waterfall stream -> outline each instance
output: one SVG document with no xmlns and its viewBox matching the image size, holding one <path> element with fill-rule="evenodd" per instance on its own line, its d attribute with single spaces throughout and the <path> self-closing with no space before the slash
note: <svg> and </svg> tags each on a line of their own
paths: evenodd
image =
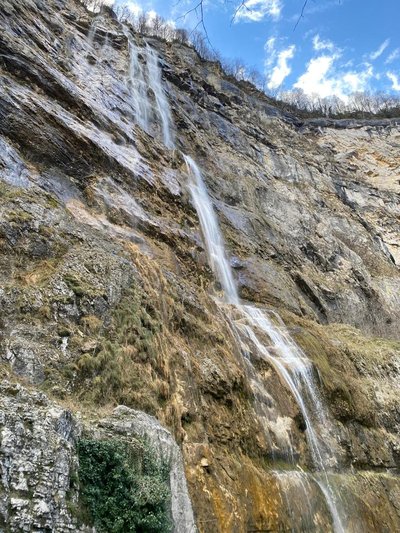
<svg viewBox="0 0 400 533">
<path fill-rule="evenodd" d="M 149 83 L 151 89 L 154 95 L 158 114 L 161 120 L 162 131 L 163 135 L 163 140 L 166 147 L 172 149 L 174 146 L 173 136 L 171 124 L 172 124 L 171 114 L 168 100 L 162 84 L 161 70 L 158 64 L 159 58 L 154 49 L 153 50 L 149 44 L 146 44 L 146 58 Z"/>
<path fill-rule="evenodd" d="M 170 149 L 174 148 L 171 112 L 167 96 L 162 84 L 162 74 L 159 64 L 159 57 L 155 50 L 147 43 L 144 48 L 138 47 L 128 29 L 124 26 L 124 32 L 128 41 L 129 53 L 128 83 L 132 98 L 136 122 L 147 134 L 152 134 L 154 125 L 159 125 L 165 146 Z"/>
<path fill-rule="evenodd" d="M 183 154 L 187 169 L 189 191 L 199 219 L 210 265 L 223 290 L 223 300 L 218 302 L 229 323 L 243 353 L 249 382 L 252 387 L 257 414 L 264 427 L 267 439 L 272 443 L 269 431 L 274 422 L 264 400 L 270 398 L 247 353 L 254 353 L 272 366 L 294 398 L 302 415 L 306 428 L 305 432 L 315 472 L 311 474 L 296 470 L 275 473 L 283 491 L 290 474 L 303 493 L 307 495 L 307 486 L 313 482 L 317 485 L 331 515 L 335 533 L 345 533 L 343 512 L 329 480 L 329 469 L 336 465 L 335 453 L 328 441 L 334 440 L 333 428 L 314 381 L 312 364 L 290 337 L 280 317 L 275 313 L 269 313 L 254 306 L 242 304 L 226 253 L 223 239 L 215 212 L 199 167 L 191 157 Z M 160 121 L 163 141 L 167 148 L 174 148 L 170 107 L 162 82 L 162 75 L 157 54 L 147 43 L 144 49 L 138 48 L 127 28 L 123 29 L 129 41 L 129 81 L 138 125 L 150 134 L 154 117 Z M 294 465 L 292 446 L 288 437 L 286 445 L 287 455 Z"/>
<path fill-rule="evenodd" d="M 241 339 L 245 337 L 255 349 L 258 355 L 265 360 L 274 368 L 294 397 L 305 421 L 307 439 L 316 472 L 314 478 L 323 494 L 332 517 L 335 532 L 344 533 L 339 503 L 329 481 L 326 465 L 332 458 L 323 441 L 319 438 L 314 426 L 314 419 L 327 426 L 329 420 L 313 380 L 311 363 L 295 344 L 286 332 L 282 332 L 272 321 L 264 311 L 253 306 L 241 304 L 230 266 L 226 257 L 223 240 L 214 210 L 199 168 L 190 157 L 184 156 L 189 178 L 189 188 L 193 203 L 197 211 L 211 266 L 222 286 L 226 302 L 238 310 L 239 320 L 230 321 Z M 251 376 L 255 379 L 258 392 L 263 386 L 258 378 L 256 371 L 252 369 Z M 271 342 L 271 348 L 263 342 L 263 336 Z"/>
<path fill-rule="evenodd" d="M 199 168 L 190 156 L 185 155 L 183 156 L 187 166 L 189 179 L 189 187 L 192 199 L 198 215 L 205 241 L 211 268 L 220 282 L 222 286 L 227 303 L 239 304 L 239 300 L 231 269 L 225 254 L 223 239 L 218 227 L 218 223 L 203 180 Z"/>
<path fill-rule="evenodd" d="M 145 72 L 144 67 L 139 58 L 139 50 L 135 42 L 127 31 L 129 50 L 129 68 L 128 73 L 129 87 L 131 92 L 133 105 L 135 110 L 135 118 L 136 122 L 146 133 L 150 133 L 150 127 L 151 105 L 148 95 L 148 84 L 145 78 Z"/>
</svg>

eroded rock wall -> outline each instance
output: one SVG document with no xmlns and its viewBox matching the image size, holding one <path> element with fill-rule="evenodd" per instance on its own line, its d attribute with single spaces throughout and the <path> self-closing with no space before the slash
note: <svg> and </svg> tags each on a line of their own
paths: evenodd
<svg viewBox="0 0 400 533">
<path fill-rule="evenodd" d="M 258 417 L 246 367 L 235 336 L 213 297 L 219 290 L 209 267 L 197 216 L 188 194 L 186 168 L 180 151 L 193 155 L 201 167 L 220 222 L 242 299 L 280 311 L 289 331 L 315 365 L 321 392 L 334 419 L 342 474 L 336 480 L 348 513 L 348 531 L 395 531 L 400 528 L 398 471 L 400 456 L 399 368 L 400 344 L 398 221 L 400 208 L 398 179 L 400 131 L 396 121 L 356 123 L 302 121 L 282 113 L 252 87 L 227 78 L 216 64 L 201 61 L 190 47 L 148 39 L 161 58 L 163 77 L 173 115 L 177 150 L 166 149 L 157 120 L 148 134 L 135 124 L 135 108 L 128 80 L 128 40 L 119 23 L 107 14 L 98 19 L 92 41 L 88 37 L 94 17 L 75 1 L 4 0 L 1 6 L 0 183 L 1 319 L 0 354 L 8 380 L 24 380 L 53 397 L 38 408 L 26 404 L 23 413 L 39 409 L 51 441 L 69 447 L 68 437 L 60 436 L 54 422 L 64 403 L 91 421 L 119 403 L 154 415 L 171 431 L 181 447 L 197 526 L 201 532 L 240 532 L 265 530 L 330 531 L 331 516 L 316 484 L 303 475 L 311 466 L 304 425 L 293 397 L 268 365 L 254 357 L 254 364 L 277 414 L 272 436 L 273 444 L 283 430 L 291 434 L 298 463 L 297 473 L 282 455 L 281 473 L 276 475 L 273 450 Z M 47 498 L 35 496 L 26 505 L 28 523 L 64 531 L 63 503 L 41 516 L 34 506 Z M 25 523 L 23 504 L 11 513 L 15 531 Z M 17 440 L 18 432 L 12 421 L 10 441 L 2 429 L 2 444 Z M 9 401 L 6 384 L 0 396 L 7 413 Z M 49 480 L 57 470 L 54 462 L 43 473 Z M 35 473 L 27 472 L 28 486 L 35 486 Z M 302 490 L 304 505 L 294 500 Z M 139 47 L 145 44 L 142 37 L 134 36 Z"/>
</svg>

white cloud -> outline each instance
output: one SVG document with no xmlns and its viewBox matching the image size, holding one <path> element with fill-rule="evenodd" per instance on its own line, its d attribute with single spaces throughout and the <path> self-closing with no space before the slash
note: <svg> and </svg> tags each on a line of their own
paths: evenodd
<svg viewBox="0 0 400 533">
<path fill-rule="evenodd" d="M 270 37 L 266 42 L 264 46 L 264 49 L 266 53 L 265 64 L 266 68 L 272 65 L 276 58 L 277 52 L 276 48 L 276 44 L 277 40 L 276 37 Z"/>
<path fill-rule="evenodd" d="M 280 87 L 285 79 L 290 74 L 292 69 L 288 64 L 289 60 L 293 58 L 296 50 L 295 45 L 290 45 L 290 46 L 282 50 L 278 53 L 275 52 L 276 62 L 275 66 L 272 69 L 267 76 L 267 87 L 272 90 Z M 265 64 L 268 66 L 268 57 Z M 267 42 L 267 48 L 268 46 L 268 41 Z"/>
<path fill-rule="evenodd" d="M 344 73 L 341 77 L 339 76 L 338 80 L 340 88 L 345 92 L 353 93 L 356 92 L 363 92 L 367 88 L 368 82 L 374 75 L 373 68 L 371 65 L 366 65 L 364 70 Z"/>
<path fill-rule="evenodd" d="M 237 22 L 241 20 L 247 21 L 258 22 L 263 20 L 267 15 L 276 20 L 279 19 L 282 8 L 282 0 L 246 0 L 242 6 L 240 6 L 236 13 L 235 20 Z"/>
<path fill-rule="evenodd" d="M 276 37 L 272 36 L 266 42 L 264 48 L 267 52 L 272 53 L 274 53 L 275 49 L 276 39 Z"/>
<path fill-rule="evenodd" d="M 400 81 L 399 76 L 396 75 L 392 72 L 387 72 L 386 74 L 389 79 L 391 80 L 392 84 L 392 89 L 396 91 L 400 91 Z"/>
<path fill-rule="evenodd" d="M 311 59 L 307 66 L 307 70 L 297 81 L 293 87 L 301 89 L 307 94 L 317 94 L 323 97 L 327 96 L 333 93 L 333 85 L 331 81 L 327 79 L 327 75 L 336 57 L 334 56 L 321 56 L 316 58 Z"/>
<path fill-rule="evenodd" d="M 319 51 L 326 50 L 332 51 L 335 50 L 335 45 L 330 41 L 329 40 L 323 41 L 318 34 L 316 34 L 313 39 L 313 47 L 315 51 Z"/>
<path fill-rule="evenodd" d="M 400 48 L 396 48 L 393 52 L 392 51 L 385 61 L 385 64 L 389 64 L 391 63 L 400 57 Z"/>
<path fill-rule="evenodd" d="M 363 69 L 356 71 L 345 71 L 335 69 L 335 63 L 341 55 L 335 53 L 331 55 L 324 55 L 311 59 L 307 66 L 306 72 L 302 74 L 294 85 L 294 88 L 302 89 L 308 95 L 316 95 L 323 98 L 335 95 L 345 101 L 348 99 L 348 95 L 354 92 L 364 91 L 373 75 L 373 69 L 371 65 L 365 64 Z"/>
<path fill-rule="evenodd" d="M 388 39 L 386 39 L 379 47 L 377 50 L 370 54 L 370 59 L 374 61 L 375 60 L 379 58 L 383 53 L 389 44 L 390 40 Z"/>
<path fill-rule="evenodd" d="M 132 13 L 135 17 L 139 16 L 143 11 L 143 9 L 141 5 L 136 2 L 132 1 L 129 1 L 124 4 Z"/>
</svg>

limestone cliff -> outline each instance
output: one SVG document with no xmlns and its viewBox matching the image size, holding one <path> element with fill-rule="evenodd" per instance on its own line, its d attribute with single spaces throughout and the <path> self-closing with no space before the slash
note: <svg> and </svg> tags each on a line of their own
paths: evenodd
<svg viewBox="0 0 400 533">
<path fill-rule="evenodd" d="M 400 530 L 400 300 L 399 175 L 400 121 L 365 121 L 301 120 L 282 112 L 251 86 L 225 76 L 218 64 L 201 61 L 191 47 L 136 35 L 106 12 L 96 18 L 75 0 L 3 0 L 0 9 L 0 353 L 3 384 L 0 388 L 1 529 L 5 531 L 90 531 L 93 525 L 80 507 L 77 451 L 82 434 L 133 442 L 146 435 L 163 457 L 172 457 L 170 511 L 176 531 L 195 531 L 178 449 L 169 432 L 173 435 L 182 452 L 196 527 L 200 532 L 331 531 L 337 528 L 314 471 L 307 424 L 295 396 L 271 363 L 238 340 L 233 324 L 244 322 L 228 304 L 220 304 L 221 287 L 211 268 L 203 234 L 189 188 L 184 153 L 194 158 L 201 169 L 222 232 L 241 301 L 279 314 L 285 325 L 275 320 L 312 362 L 319 395 L 328 412 L 331 430 L 325 442 L 336 453 L 328 475 L 344 517 L 345 532 L 392 532 Z M 136 85 L 141 65 L 154 69 L 155 86 Z M 169 117 L 161 116 L 163 97 L 167 97 Z M 276 350 L 271 339 L 264 339 L 270 354 Z M 168 118 L 171 126 L 168 140 L 163 126 Z"/>
</svg>

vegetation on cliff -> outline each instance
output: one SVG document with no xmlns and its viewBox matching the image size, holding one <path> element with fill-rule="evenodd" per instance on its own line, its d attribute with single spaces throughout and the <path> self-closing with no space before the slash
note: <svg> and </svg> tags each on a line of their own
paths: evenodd
<svg viewBox="0 0 400 533">
<path fill-rule="evenodd" d="M 179 150 L 169 150 L 162 144 L 156 119 L 147 132 L 135 123 L 136 107 L 127 81 L 131 49 L 120 22 L 105 15 L 93 37 L 94 16 L 76 1 L 43 3 L 39 0 L 5 0 L 0 41 L 7 50 L 2 75 L 8 88 L 0 96 L 0 192 L 1 355 L 10 380 L 24 379 L 77 414 L 59 411 L 38 392 L 36 408 L 31 395 L 2 388 L 0 398 L 4 412 L 0 460 L 6 474 L 1 519 L 28 528 L 39 521 L 50 530 L 73 525 L 65 509 L 65 487 L 77 461 L 72 428 L 77 420 L 96 429 L 83 453 L 104 465 L 116 465 L 122 487 L 144 473 L 134 469 L 123 439 L 130 440 L 138 426 L 138 412 L 117 413 L 111 422 L 104 419 L 119 403 L 154 414 L 182 447 L 197 524 L 202 533 L 296 529 L 331 532 L 331 516 L 317 483 L 309 480 L 314 473 L 307 441 L 307 427 L 289 389 L 268 362 L 260 359 L 250 343 L 239 343 L 221 303 L 216 303 L 219 287 L 209 267 L 198 217 L 188 195 L 188 176 Z M 141 66 L 145 66 L 147 44 L 159 55 L 160 83 L 168 93 L 179 149 L 197 158 L 217 215 L 242 301 L 264 310 L 274 309 L 283 317 L 289 333 L 304 350 L 323 399 L 332 413 L 342 473 L 337 480 L 340 490 L 348 484 L 349 515 L 363 516 L 371 531 L 398 530 L 399 420 L 398 416 L 399 350 L 399 322 L 398 165 L 394 156 L 399 144 L 399 128 L 358 122 L 355 129 L 325 123 L 315 128 L 276 109 L 268 98 L 246 82 L 224 75 L 218 63 L 201 60 L 191 46 L 132 33 Z M 91 482 L 108 499 L 109 481 L 102 469 Z M 52 487 L 53 472 L 64 474 L 57 479 L 57 494 Z M 157 419 L 148 417 L 144 430 L 154 428 Z M 159 424 L 159 440 L 170 434 Z M 291 440 L 293 453 L 289 458 L 285 444 Z M 274 354 L 274 345 L 265 337 L 265 345 Z M 258 374 L 249 374 L 249 360 Z M 43 497 L 43 478 L 48 490 Z"/>
<path fill-rule="evenodd" d="M 168 509 L 170 494 L 168 483 L 169 466 L 157 460 L 151 448 L 147 443 L 136 441 L 136 446 L 112 439 L 102 441 L 87 438 L 79 441 L 78 445 L 79 467 L 79 481 L 82 504 L 88 509 L 92 521 L 99 533 L 171 533 L 172 527 Z"/>
</svg>

